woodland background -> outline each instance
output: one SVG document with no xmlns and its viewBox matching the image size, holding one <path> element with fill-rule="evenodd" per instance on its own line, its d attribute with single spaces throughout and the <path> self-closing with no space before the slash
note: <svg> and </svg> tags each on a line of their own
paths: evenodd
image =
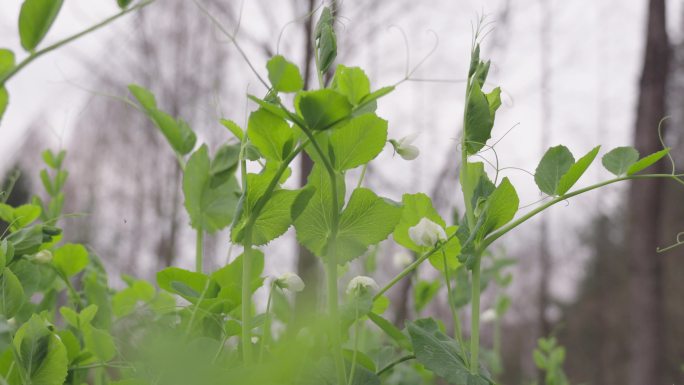
<svg viewBox="0 0 684 385">
<path fill-rule="evenodd" d="M 561 143 L 582 154 L 600 142 L 605 149 L 633 143 L 645 155 L 659 150 L 657 124 L 666 115 L 665 138 L 680 169 L 684 169 L 684 3 L 680 0 L 476 1 L 348 0 L 332 2 L 336 15 L 340 63 L 363 66 L 376 86 L 394 83 L 426 58 L 410 80 L 380 104 L 380 115 L 390 120 L 391 138 L 418 133 L 419 159 L 383 167 L 381 159 L 393 156 L 389 146 L 367 173 L 366 182 L 398 201 L 404 192 L 424 191 L 432 196 L 443 216 L 453 215 L 461 206 L 457 177 L 460 158 L 456 140 L 460 135 L 465 77 L 473 23 L 484 13 L 491 30 L 483 45 L 484 56 L 494 61 L 490 77 L 504 89 L 504 105 L 498 114 L 495 132 L 500 167 L 514 166 L 532 172 L 547 147 Z M 152 278 L 156 270 L 172 264 L 190 267 L 193 241 L 182 206 L 181 173 L 170 149 L 144 116 L 120 101 L 129 83 L 138 83 L 152 90 L 165 110 L 188 121 L 204 141 L 215 147 L 230 136 L 217 121 L 223 116 L 243 123 L 251 106 L 244 94 L 261 91 L 245 62 L 190 0 L 161 0 L 141 12 L 40 61 L 8 85 L 13 100 L 5 116 L 0 141 L 0 178 L 9 179 L 18 169 L 22 174 L 9 202 L 22 203 L 39 190 L 40 151 L 48 147 L 68 150 L 67 167 L 71 173 L 65 211 L 78 214 L 64 222 L 69 240 L 87 244 L 103 258 L 115 278 L 122 274 Z M 496 253 L 515 260 L 512 309 L 504 320 L 505 383 L 523 383 L 538 377 L 530 355 L 538 337 L 554 333 L 568 349 L 567 370 L 572 383 L 607 385 L 684 384 L 684 247 L 658 255 L 656 247 L 670 245 L 684 228 L 684 191 L 671 181 L 653 180 L 609 189 L 570 202 L 525 225 L 516 237 L 495 244 Z M 299 65 L 307 81 L 312 81 L 311 20 L 306 15 L 320 5 L 316 0 L 245 1 L 202 0 L 229 30 L 240 24 L 238 37 L 258 71 L 264 72 L 266 59 L 278 51 Z M 297 270 L 308 285 L 301 302 L 316 300 L 316 286 L 322 276 L 317 260 L 297 248 L 291 234 L 269 245 L 269 275 Z M 56 39 L 115 12 L 114 7 L 89 1 L 69 1 L 48 39 Z M 20 0 L 4 0 L 0 6 L 0 47 L 18 47 L 15 30 Z M 416 315 L 412 303 L 414 277 L 389 293 L 394 299 L 391 311 L 397 326 Z M 513 168 L 502 170 L 521 192 L 521 206 L 541 198 L 528 173 Z M 400 249 L 386 242 L 378 251 L 376 279 L 381 282 L 399 269 L 393 262 Z M 206 257 L 210 268 L 220 266 L 229 258 L 227 233 L 208 238 Z M 449 316 L 443 292 L 435 303 L 420 313 Z M 584 177 L 584 184 L 606 178 L 603 170 Z M 294 170 L 294 183 L 311 164 L 304 162 Z M 428 280 L 434 273 L 428 265 L 417 274 Z M 351 266 L 352 273 L 363 272 L 363 264 Z"/>
</svg>

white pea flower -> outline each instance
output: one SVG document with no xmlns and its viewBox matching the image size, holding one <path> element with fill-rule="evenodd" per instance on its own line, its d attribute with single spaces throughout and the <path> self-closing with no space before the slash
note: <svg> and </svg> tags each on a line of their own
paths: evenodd
<svg viewBox="0 0 684 385">
<path fill-rule="evenodd" d="M 40 251 L 34 255 L 34 261 L 41 264 L 47 264 L 51 262 L 53 257 L 51 252 L 48 250 L 44 250 Z"/>
<path fill-rule="evenodd" d="M 391 139 L 390 142 L 394 148 L 395 152 L 400 155 L 403 159 L 408 160 L 414 160 L 419 156 L 420 152 L 419 148 L 411 144 L 416 138 L 418 134 L 412 134 L 402 138 L 398 140 Z"/>
<path fill-rule="evenodd" d="M 277 279 L 276 284 L 283 289 L 287 289 L 293 292 L 301 292 L 305 287 L 305 285 L 301 278 L 295 273 L 288 272 L 284 274 L 279 278 Z"/>
<path fill-rule="evenodd" d="M 356 276 L 348 284 L 346 292 L 351 295 L 361 293 L 367 291 L 374 292 L 380 289 L 374 279 L 366 276 Z"/>
<path fill-rule="evenodd" d="M 413 262 L 413 258 L 409 253 L 405 252 L 401 252 L 395 253 L 393 256 L 393 265 L 397 268 L 401 269 L 404 268 L 409 265 Z"/>
<path fill-rule="evenodd" d="M 413 242 L 420 246 L 431 247 L 435 246 L 438 241 L 446 241 L 447 237 L 445 230 L 438 224 L 424 217 L 414 226 L 409 229 L 409 236 Z"/>
<path fill-rule="evenodd" d="M 257 344 L 259 341 L 259 337 L 255 336 L 254 336 L 250 339 L 252 343 L 253 344 Z"/>
<path fill-rule="evenodd" d="M 496 311 L 492 308 L 486 310 L 481 314 L 480 319 L 482 323 L 489 323 L 495 321 L 497 317 Z"/>
</svg>

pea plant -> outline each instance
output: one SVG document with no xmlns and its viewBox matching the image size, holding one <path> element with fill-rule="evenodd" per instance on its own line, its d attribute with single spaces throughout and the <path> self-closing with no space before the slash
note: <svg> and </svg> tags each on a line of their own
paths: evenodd
<svg viewBox="0 0 684 385">
<path fill-rule="evenodd" d="M 64 152 L 43 152 L 45 167 L 40 176 L 46 193 L 19 207 L 0 203 L 0 217 L 8 226 L 0 241 L 0 382 L 11 385 L 112 384 L 116 385 L 189 384 L 328 384 L 340 385 L 413 384 L 495 385 L 502 374 L 500 323 L 512 300 L 505 291 L 512 278 L 504 269 L 515 262 L 494 253 L 489 246 L 542 211 L 569 198 L 621 181 L 651 178 L 680 179 L 677 174 L 644 174 L 644 170 L 669 154 L 669 148 L 641 158 L 633 147 L 619 147 L 604 154 L 601 164 L 616 177 L 583 188 L 572 189 L 600 153 L 598 146 L 576 160 L 568 148 L 561 145 L 548 149 L 533 175 L 538 188 L 549 197 L 532 209 L 521 213 L 517 191 L 507 177 L 489 176 L 478 156 L 489 149 L 501 91 L 486 83 L 490 63 L 481 59 L 479 33 L 473 39 L 466 85 L 460 157 L 460 183 L 465 205 L 463 217 L 447 221 L 439 215 L 427 194 L 404 194 L 400 203 L 381 196 L 363 185 L 366 167 L 387 147 L 406 160 L 416 159 L 419 151 L 408 138 L 390 138 L 387 121 L 376 114 L 378 102 L 403 83 L 374 89 L 362 68 L 336 64 L 337 42 L 331 11 L 324 7 L 312 35 L 318 87 L 306 90 L 299 68 L 281 54 L 271 57 L 266 64 L 268 79 L 259 78 L 267 90 L 264 96 L 247 95 L 255 105 L 244 128 L 229 118 L 219 121 L 227 129 L 225 142 L 212 151 L 198 137 L 187 122 L 164 111 L 151 91 L 134 84 L 127 88 L 134 99 L 127 102 L 150 119 L 169 144 L 183 173 L 184 205 L 196 236 L 194 271 L 170 266 L 156 273 L 156 284 L 124 275 L 125 288 L 113 289 L 98 254 L 83 245 L 63 242 L 58 223 L 62 218 L 63 188 L 68 178 Z M 297 322 L 292 297 L 306 285 L 296 274 L 264 277 L 264 265 L 276 256 L 264 255 L 263 247 L 293 227 L 298 242 L 318 257 L 325 268 L 325 309 L 310 309 L 314 316 Z M 435 281 L 418 281 L 414 292 L 416 313 L 434 300 L 441 287 L 445 286 L 453 328 L 447 330 L 441 320 L 430 318 L 409 320 L 402 330 L 384 316 L 391 302 L 385 294 L 403 279 L 407 279 L 427 261 L 441 276 Z M 389 238 L 407 250 L 401 271 L 383 285 L 367 276 L 356 276 L 341 290 L 343 267 L 361 258 L 381 264 L 375 257 L 379 244 Z M 230 230 L 230 241 L 242 252 L 216 271 L 205 271 L 204 236 L 226 229 Z M 533 355 L 536 364 L 547 373 L 547 383 L 568 384 L 562 370 L 564 350 L 553 339 L 543 340 Z M 295 189 L 286 186 L 293 162 L 305 153 L 315 162 L 305 185 Z M 495 308 L 481 310 L 481 294 L 489 285 L 499 288 Z M 480 340 L 481 326 L 494 324 L 494 346 L 483 347 Z M 261 287 L 268 293 L 265 309 L 260 311 L 252 296 Z M 358 180 L 350 180 L 349 170 L 362 169 Z M 470 327 L 463 328 L 468 306 Z M 365 264 L 370 274 L 374 264 Z"/>
</svg>

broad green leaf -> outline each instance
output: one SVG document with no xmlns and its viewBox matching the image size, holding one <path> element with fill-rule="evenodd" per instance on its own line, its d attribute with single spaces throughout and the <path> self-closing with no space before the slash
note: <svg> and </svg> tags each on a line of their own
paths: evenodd
<svg viewBox="0 0 684 385">
<path fill-rule="evenodd" d="M 343 264 L 365 253 L 369 246 L 376 244 L 386 239 L 392 232 L 401 218 L 402 210 L 400 205 L 379 197 L 369 189 L 363 188 L 358 188 L 353 191 L 346 208 L 341 213 L 338 235 L 336 241 L 338 263 Z"/>
<path fill-rule="evenodd" d="M 67 324 L 79 330 L 81 326 L 79 317 L 78 313 L 74 310 L 68 307 L 63 306 L 59 309 L 60 313 Z"/>
<path fill-rule="evenodd" d="M 514 187 L 510 182 L 508 178 L 504 178 L 502 181 L 487 199 L 485 212 L 481 214 L 486 216 L 482 229 L 483 233 L 487 234 L 501 227 L 513 219 L 518 209 L 519 203 L 519 199 Z"/>
<path fill-rule="evenodd" d="M 19 355 L 14 357 L 22 367 L 28 377 L 27 382 L 33 385 L 62 385 L 66 377 L 68 362 L 66 349 L 59 338 L 48 328 L 46 322 L 38 315 L 34 314 L 31 318 L 18 329 L 14 337 L 13 343 L 15 350 Z"/>
<path fill-rule="evenodd" d="M 332 222 L 332 217 L 333 209 L 331 204 L 332 192 L 329 176 L 321 165 L 315 164 L 308 178 L 307 186 L 312 186 L 315 192 L 302 212 L 294 222 L 298 241 L 314 254 L 320 257 L 324 256 L 325 248 L 327 243 Z M 338 174 L 336 178 L 338 202 L 340 208 L 344 202 L 345 188 L 344 179 Z"/>
<path fill-rule="evenodd" d="M 15 316 L 22 306 L 24 302 L 24 291 L 21 283 L 15 274 L 8 268 L 3 268 L 3 272 L 0 276 L 0 314 L 3 315 L 5 319 L 9 319 Z"/>
<path fill-rule="evenodd" d="M 262 108 L 251 113 L 248 122 L 248 127 L 247 134 L 249 139 L 258 149 L 265 159 L 270 160 L 282 161 L 292 150 L 296 141 L 295 132 L 286 121 L 281 118 Z"/>
<path fill-rule="evenodd" d="M 40 217 L 42 211 L 40 206 L 32 204 L 27 204 L 16 207 L 14 207 L 0 202 L 0 219 L 6 222 L 10 225 L 10 230 L 14 232 L 27 226 Z"/>
<path fill-rule="evenodd" d="M 210 185 L 213 187 L 226 183 L 234 174 L 239 162 L 240 146 L 239 144 L 228 145 L 224 144 L 218 148 L 210 166 L 210 178 L 211 176 Z"/>
<path fill-rule="evenodd" d="M 263 100 L 252 95 L 248 95 L 248 98 L 253 101 L 257 104 L 262 108 L 274 114 L 275 115 L 287 120 L 291 120 L 291 117 L 285 109 L 279 105 Z"/>
<path fill-rule="evenodd" d="M 302 77 L 298 68 L 296 65 L 288 61 L 281 55 L 276 55 L 270 59 L 267 63 L 268 76 L 274 90 L 278 92 L 295 92 L 301 90 L 304 84 Z"/>
<path fill-rule="evenodd" d="M 12 50 L 6 49 L 0 49 L 0 79 L 2 79 L 5 74 L 11 71 L 15 66 L 15 56 Z M 0 106 L 0 118 L 2 115 L 2 109 Z M 2 86 L 2 82 L 0 80 L 0 86 Z"/>
<path fill-rule="evenodd" d="M 21 44 L 24 49 L 32 53 L 46 35 L 53 23 L 63 4 L 63 0 L 25 0 L 21 8 L 19 19 L 19 29 Z"/>
<path fill-rule="evenodd" d="M 635 148 L 626 146 L 627 147 L 619 147 L 612 150 L 603 156 L 602 163 L 605 168 L 616 176 L 624 176 L 628 171 L 639 159 L 639 153 Z"/>
<path fill-rule="evenodd" d="M 168 267 L 158 272 L 156 276 L 159 288 L 171 293 L 180 295 L 189 301 L 193 302 L 200 298 L 204 292 L 204 298 L 214 298 L 218 292 L 218 285 L 205 274 L 190 271 L 175 267 Z"/>
<path fill-rule="evenodd" d="M 107 331 L 99 329 L 89 325 L 84 328 L 83 335 L 85 347 L 101 362 L 108 362 L 116 356 L 116 347 L 113 338 Z"/>
<path fill-rule="evenodd" d="M 599 152 L 600 146 L 597 146 L 581 158 L 576 161 L 560 179 L 556 188 L 556 194 L 560 196 L 568 192 L 584 173 L 593 161 Z"/>
<path fill-rule="evenodd" d="M 469 370 L 466 365 L 457 342 L 439 330 L 438 324 L 432 319 L 420 319 L 408 324 L 408 330 L 417 360 L 427 368 L 440 377 L 452 384 L 457 385 L 468 385 Z"/>
<path fill-rule="evenodd" d="M 352 119 L 344 125 L 332 131 L 329 141 L 332 146 L 335 157 L 334 162 L 335 169 L 341 171 L 354 168 L 369 162 L 373 159 L 382 151 L 387 139 L 387 122 L 373 114 L 365 114 Z"/>
<path fill-rule="evenodd" d="M 0 86 L 0 123 L 2 120 L 2 118 L 9 102 L 9 95 L 7 91 L 4 87 Z"/>
<path fill-rule="evenodd" d="M 184 204 L 190 218 L 192 228 L 201 229 L 211 233 L 224 228 L 232 222 L 239 196 L 239 188 L 234 176 L 222 177 L 217 186 L 212 177 L 212 164 L 205 144 L 194 152 L 187 163 L 183 177 L 183 190 L 185 199 Z M 226 171 L 231 168 L 233 162 L 227 161 L 215 167 L 214 172 Z"/>
<path fill-rule="evenodd" d="M 5 267 L 7 262 L 13 259 L 13 249 L 10 243 L 6 240 L 0 240 L 0 275 L 2 275 L 2 270 L 3 272 Z"/>
<path fill-rule="evenodd" d="M 134 0 L 117 0 L 117 3 L 122 10 L 127 8 L 133 1 Z"/>
<path fill-rule="evenodd" d="M 452 236 L 458 231 L 458 226 L 450 226 L 446 228 L 447 237 L 451 238 L 443 247 L 443 251 L 433 253 L 429 258 L 431 265 L 441 272 L 445 270 L 444 263 L 444 259 L 446 259 L 446 264 L 451 272 L 461 266 L 458 256 L 460 254 L 461 248 L 460 242 L 457 236 Z"/>
<path fill-rule="evenodd" d="M 108 285 L 107 280 L 107 276 L 103 269 L 94 268 L 86 272 L 83 279 L 83 287 L 87 301 L 91 304 L 97 305 L 97 312 L 94 318 L 90 323 L 94 326 L 100 328 L 108 329 L 111 324 L 112 318 L 111 290 Z M 100 262 L 94 263 L 96 267 Z M 93 257 L 98 258 L 95 254 Z"/>
<path fill-rule="evenodd" d="M 571 152 L 565 146 L 559 145 L 548 149 L 542 158 L 535 172 L 535 182 L 541 191 L 551 196 L 559 195 L 557 193 L 558 185 L 561 179 L 568 171 L 574 163 L 574 158 Z"/>
<path fill-rule="evenodd" d="M 665 156 L 671 151 L 667 148 L 647 156 L 639 160 L 628 168 L 627 175 L 632 175 L 641 171 L 649 167 L 654 164 Z"/>
<path fill-rule="evenodd" d="M 84 246 L 79 244 L 65 244 L 53 252 L 53 262 L 56 268 L 67 277 L 71 277 L 79 273 L 87 266 L 89 261 L 88 252 Z"/>
<path fill-rule="evenodd" d="M 402 198 L 403 207 L 400 219 L 393 233 L 394 240 L 401 245 L 416 252 L 421 252 L 423 248 L 414 243 L 409 236 L 408 232 L 409 228 L 415 226 L 422 218 L 426 218 L 444 227 L 445 223 L 434 208 L 430 198 L 426 195 L 422 193 L 404 194 Z"/>
<path fill-rule="evenodd" d="M 98 309 L 97 305 L 93 304 L 90 304 L 79 313 L 79 321 L 81 325 L 91 324 L 97 313 Z"/>
<path fill-rule="evenodd" d="M 139 302 L 146 303 L 154 299 L 155 293 L 154 287 L 146 281 L 139 280 L 132 283 L 132 285 L 116 293 L 112 298 L 112 307 L 114 315 L 118 317 L 123 317 L 132 313 Z"/>
<path fill-rule="evenodd" d="M 303 119 L 308 128 L 312 130 L 326 130 L 342 122 L 349 117 L 352 111 L 352 107 L 347 98 L 347 97 L 331 89 L 320 89 L 322 90 L 300 92 L 295 101 L 296 110 Z"/>
<path fill-rule="evenodd" d="M 242 301 L 241 293 L 242 293 L 242 280 L 243 261 L 245 257 L 244 252 L 228 264 L 211 274 L 211 279 L 219 285 L 220 289 L 217 295 L 218 298 L 228 301 L 227 310 L 238 307 Z M 252 263 L 250 286 L 252 292 L 256 291 L 263 283 L 262 275 L 264 267 L 264 254 L 260 250 L 252 249 L 250 255 Z"/>
<path fill-rule="evenodd" d="M 264 245 L 285 233 L 292 223 L 291 209 L 300 191 L 298 190 L 287 190 L 283 189 L 275 191 L 260 213 L 255 222 L 253 232 L 253 244 L 257 246 Z"/>
<path fill-rule="evenodd" d="M 477 153 L 486 143 L 490 138 L 493 125 L 493 121 L 486 95 L 482 91 L 479 84 L 474 81 L 469 91 L 466 106 L 464 123 L 465 139 L 465 143 L 467 154 L 470 155 Z"/>
<path fill-rule="evenodd" d="M 56 332 L 58 336 L 65 347 L 67 354 L 67 360 L 70 364 L 81 352 L 81 347 L 79 341 L 72 331 L 67 329 Z"/>
<path fill-rule="evenodd" d="M 332 83 L 332 87 L 342 94 L 346 96 L 351 104 L 355 106 L 359 105 L 365 96 L 366 97 L 370 92 L 370 82 L 364 71 L 358 67 L 347 67 L 341 64 L 339 64 L 336 69 L 334 78 Z"/>
<path fill-rule="evenodd" d="M 221 119 L 221 124 L 225 127 L 240 141 L 242 141 L 244 136 L 244 131 L 238 124 L 231 120 L 225 119 Z"/>
<path fill-rule="evenodd" d="M 6 239 L 13 244 L 15 258 L 25 255 L 29 255 L 37 253 L 44 244 L 52 242 L 57 237 L 61 234 L 61 230 L 52 226 L 44 225 L 35 225 L 23 228 L 7 236 Z"/>
</svg>

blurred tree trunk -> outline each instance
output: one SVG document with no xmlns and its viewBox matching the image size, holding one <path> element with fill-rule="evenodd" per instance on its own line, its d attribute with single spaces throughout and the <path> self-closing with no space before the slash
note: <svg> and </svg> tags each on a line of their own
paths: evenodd
<svg viewBox="0 0 684 385">
<path fill-rule="evenodd" d="M 313 254 L 301 244 L 297 243 L 297 266 L 298 274 L 306 284 L 305 289 L 297 295 L 296 302 L 297 309 L 296 314 L 302 314 L 308 309 L 313 308 L 317 301 L 317 295 L 319 283 L 319 275 L 318 262 Z M 308 0 L 307 11 L 309 14 L 305 22 L 304 29 L 304 71 L 303 75 L 304 81 L 304 90 L 309 88 L 312 73 L 313 55 L 313 47 L 311 38 L 313 33 L 314 17 L 313 12 L 317 3 L 313 0 Z M 311 171 L 313 166 L 312 160 L 306 153 L 302 152 L 300 167 L 300 185 L 304 186 Z"/>
<path fill-rule="evenodd" d="M 631 320 L 631 334 L 630 351 L 631 355 L 629 385 L 661 384 L 664 358 L 663 313 L 662 260 L 655 250 L 659 240 L 661 203 L 663 186 L 662 181 L 654 179 L 630 184 L 628 203 L 629 213 L 627 245 L 630 271 Z M 643 156 L 652 153 L 660 148 L 657 129 L 659 122 L 665 115 L 666 82 L 669 68 L 670 50 L 666 26 L 665 0 L 649 0 L 648 5 L 647 32 L 643 68 L 640 81 L 634 140 L 636 147 Z M 655 173 L 662 172 L 662 162 L 650 170 Z"/>
</svg>

